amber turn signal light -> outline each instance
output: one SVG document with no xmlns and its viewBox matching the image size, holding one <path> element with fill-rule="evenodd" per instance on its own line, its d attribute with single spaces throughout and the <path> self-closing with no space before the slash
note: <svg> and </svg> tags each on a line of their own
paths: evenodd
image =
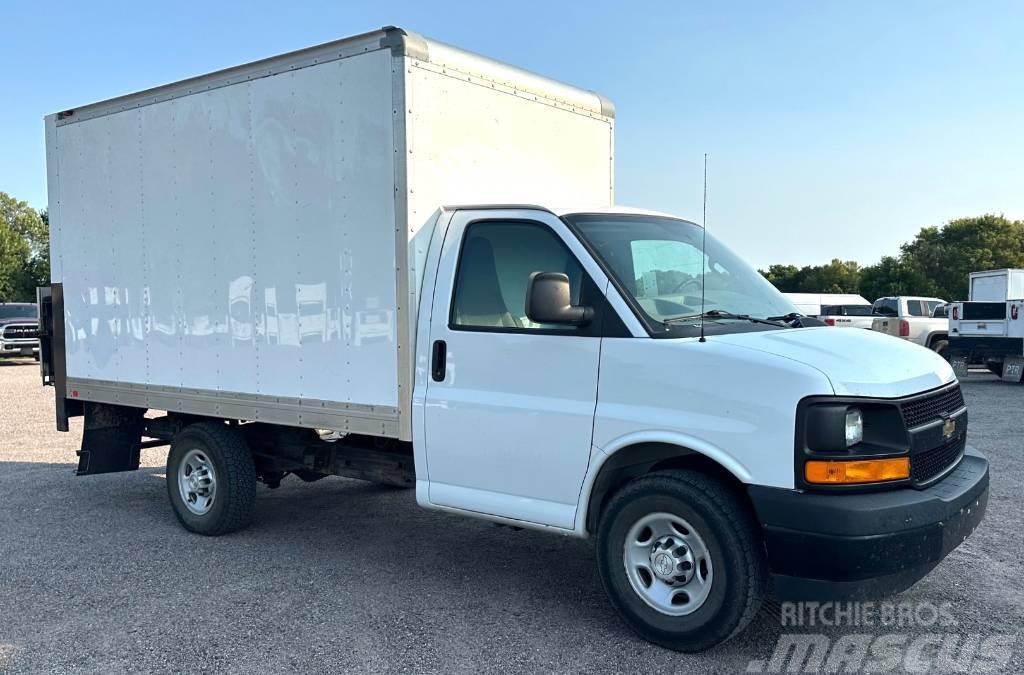
<svg viewBox="0 0 1024 675">
<path fill-rule="evenodd" d="M 851 484 L 880 482 L 904 479 L 909 478 L 909 457 L 840 461 L 807 461 L 805 465 L 805 478 L 808 483 L 823 484 Z"/>
</svg>

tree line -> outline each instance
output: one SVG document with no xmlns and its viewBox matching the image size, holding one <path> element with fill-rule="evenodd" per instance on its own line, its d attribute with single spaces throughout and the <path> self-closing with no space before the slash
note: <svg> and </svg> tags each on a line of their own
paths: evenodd
<svg viewBox="0 0 1024 675">
<path fill-rule="evenodd" d="M 925 227 L 894 256 L 885 256 L 875 265 L 863 266 L 854 261 L 837 259 L 823 265 L 798 267 L 791 265 L 775 264 L 760 272 L 782 292 L 856 293 L 870 300 L 889 295 L 916 295 L 933 296 L 953 301 L 967 299 L 969 272 L 989 269 L 1024 268 L 1024 220 L 1010 220 L 1001 215 L 987 214 L 981 216 L 953 220 L 940 227 Z M 35 297 L 35 288 L 49 283 L 49 229 L 46 209 L 39 211 L 7 194 L 0 191 L 0 302 L 32 301 Z"/>
<path fill-rule="evenodd" d="M 50 277 L 49 254 L 49 233 L 47 211 L 36 211 L 24 201 L 20 201 L 4 192 L 0 192 L 0 302 L 35 301 L 37 286 L 49 284 Z"/>
<path fill-rule="evenodd" d="M 859 294 L 872 301 L 880 297 L 894 295 L 916 295 L 937 297 L 950 301 L 968 299 L 968 273 L 975 271 L 1006 268 L 1024 268 L 1024 220 L 1011 220 L 1001 215 L 987 214 L 981 216 L 951 220 L 943 226 L 922 228 L 912 241 L 902 245 L 898 254 L 885 256 L 875 265 L 861 266 L 855 261 L 835 259 L 824 265 L 798 267 L 778 264 L 759 271 L 782 292 L 836 293 Z"/>
</svg>

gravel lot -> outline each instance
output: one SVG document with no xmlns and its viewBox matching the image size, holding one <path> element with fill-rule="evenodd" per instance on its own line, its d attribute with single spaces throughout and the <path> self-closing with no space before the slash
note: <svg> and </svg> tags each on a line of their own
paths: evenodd
<svg viewBox="0 0 1024 675">
<path fill-rule="evenodd" d="M 710 652 L 692 657 L 664 650 L 636 639 L 615 616 L 600 587 L 590 543 L 424 511 L 415 506 L 414 494 L 338 478 L 307 484 L 289 477 L 278 490 L 258 489 L 256 522 L 249 530 L 215 540 L 187 534 L 176 522 L 165 494 L 163 449 L 146 450 L 139 472 L 82 478 L 73 476 L 81 422 L 67 435 L 53 430 L 53 389 L 41 387 L 35 362 L 0 360 L 0 671 L 427 671 L 744 672 L 752 660 L 769 660 L 782 629 L 777 611 L 765 609 L 743 635 Z M 1020 494 L 1024 478 L 1021 436 L 1024 389 L 981 374 L 963 385 L 971 410 L 970 442 L 988 455 L 992 464 L 992 493 L 986 520 L 972 537 L 900 601 L 949 605 L 954 627 L 916 626 L 899 632 L 948 634 L 1014 635 L 1024 629 L 1024 521 Z M 831 640 L 847 633 L 887 634 L 898 629 L 874 626 L 831 629 Z M 1024 672 L 1024 646 L 1016 644 L 1005 672 Z"/>
</svg>

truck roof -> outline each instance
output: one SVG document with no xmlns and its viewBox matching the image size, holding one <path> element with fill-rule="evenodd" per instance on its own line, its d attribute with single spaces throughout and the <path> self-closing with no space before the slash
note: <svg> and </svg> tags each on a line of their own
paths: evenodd
<svg viewBox="0 0 1024 675">
<path fill-rule="evenodd" d="M 700 227 L 699 223 L 675 215 L 653 210 L 617 205 L 604 205 L 588 207 L 570 207 L 548 206 L 537 204 L 448 204 L 442 208 L 448 211 L 474 209 L 472 210 L 493 209 L 530 209 L 546 211 L 559 217 L 586 214 L 635 215 L 670 218 L 690 223 Z"/>
<path fill-rule="evenodd" d="M 692 222 L 687 219 L 674 215 L 652 210 L 618 205 L 608 206 L 607 205 L 588 208 L 584 207 L 553 207 L 549 209 L 558 216 L 576 215 L 585 213 L 590 214 L 641 215 L 670 218 Z"/>
<path fill-rule="evenodd" d="M 379 49 L 388 49 L 431 64 L 440 69 L 455 71 L 468 77 L 470 81 L 481 80 L 488 86 L 507 86 L 520 92 L 529 93 L 572 109 L 607 118 L 614 118 L 614 107 L 610 100 L 593 91 L 583 89 L 431 39 L 395 26 L 386 26 L 381 29 L 185 79 L 129 94 L 54 113 L 58 124 L 67 124 L 202 92 L 237 83 L 261 78 Z"/>
</svg>

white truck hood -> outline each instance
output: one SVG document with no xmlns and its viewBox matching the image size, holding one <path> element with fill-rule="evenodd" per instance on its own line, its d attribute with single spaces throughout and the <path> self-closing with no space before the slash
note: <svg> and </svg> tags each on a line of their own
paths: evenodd
<svg viewBox="0 0 1024 675">
<path fill-rule="evenodd" d="M 708 336 L 708 339 L 775 355 L 805 364 L 823 373 L 831 383 L 837 396 L 864 396 L 888 398 L 904 396 L 939 387 L 956 379 L 951 366 L 941 357 L 932 351 L 904 340 L 867 330 L 856 329 L 844 330 L 828 327 L 820 327 Z"/>
</svg>

